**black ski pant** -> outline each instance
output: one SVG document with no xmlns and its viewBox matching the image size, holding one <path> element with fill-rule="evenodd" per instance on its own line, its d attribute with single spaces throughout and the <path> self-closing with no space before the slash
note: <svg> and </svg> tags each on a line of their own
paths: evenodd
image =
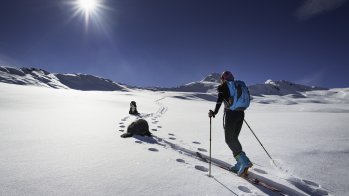
<svg viewBox="0 0 349 196">
<path fill-rule="evenodd" d="M 225 135 L 225 140 L 227 144 L 233 153 L 234 157 L 235 157 L 240 153 L 242 152 L 242 147 L 238 139 L 238 137 L 240 133 L 244 118 L 244 111 L 236 111 L 226 110 L 225 113 L 224 125 Z"/>
</svg>

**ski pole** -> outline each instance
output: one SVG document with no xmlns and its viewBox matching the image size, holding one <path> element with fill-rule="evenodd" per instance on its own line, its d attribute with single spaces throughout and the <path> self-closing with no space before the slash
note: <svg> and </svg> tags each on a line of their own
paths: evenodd
<svg viewBox="0 0 349 196">
<path fill-rule="evenodd" d="M 255 137 L 262 147 L 272 161 L 275 166 L 277 167 L 277 166 L 272 158 L 263 145 L 258 138 L 249 125 L 245 119 L 244 120 L 244 121 Z"/>
<path fill-rule="evenodd" d="M 211 134 L 211 123 L 212 125 L 211 121 L 212 117 L 210 117 L 210 150 L 209 154 L 210 158 L 209 167 L 209 177 L 211 177 L 211 143 L 212 139 Z"/>
</svg>

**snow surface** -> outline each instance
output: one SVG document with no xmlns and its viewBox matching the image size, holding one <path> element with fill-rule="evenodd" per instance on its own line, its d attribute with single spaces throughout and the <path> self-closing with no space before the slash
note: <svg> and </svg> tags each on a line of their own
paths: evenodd
<svg viewBox="0 0 349 196">
<path fill-rule="evenodd" d="M 168 145 L 163 141 L 169 141 L 180 147 L 208 154 L 209 148 L 209 119 L 207 115 L 208 110 L 214 108 L 216 103 L 204 100 L 206 94 L 183 92 L 160 92 L 126 89 L 122 91 L 83 91 L 34 87 L 0 83 L 0 195 L 280 195 L 246 181 L 218 167 L 212 167 L 213 179 L 207 176 L 208 164 L 189 156 L 177 149 Z M 348 89 L 332 89 L 328 91 L 316 91 L 304 92 L 305 98 L 270 95 L 255 97 L 250 107 L 246 112 L 246 119 L 265 147 L 276 161 L 278 167 L 274 167 L 245 124 L 239 137 L 244 149 L 254 164 L 251 173 L 278 188 L 288 195 L 346 195 L 348 191 L 349 143 L 348 122 L 349 116 Z M 224 140 L 222 109 L 212 122 L 212 156 L 234 165 L 234 159 Z M 161 140 L 144 137 L 121 138 L 127 127 L 136 117 L 128 115 L 129 103 L 133 100 L 137 102 L 138 110 L 149 123 L 151 132 Z"/>
</svg>

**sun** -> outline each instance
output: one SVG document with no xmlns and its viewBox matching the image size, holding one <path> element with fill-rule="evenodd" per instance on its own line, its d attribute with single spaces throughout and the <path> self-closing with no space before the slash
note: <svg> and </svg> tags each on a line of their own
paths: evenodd
<svg viewBox="0 0 349 196">
<path fill-rule="evenodd" d="M 101 19 L 102 12 L 105 11 L 106 7 L 103 3 L 104 0 L 74 0 L 69 3 L 73 8 L 73 15 L 72 17 L 79 15 L 83 16 L 85 19 L 85 23 L 87 27 L 90 22 L 99 23 Z"/>
<path fill-rule="evenodd" d="M 97 0 L 78 0 L 77 3 L 80 9 L 86 13 L 89 13 L 93 11 L 98 7 L 98 3 Z"/>
</svg>

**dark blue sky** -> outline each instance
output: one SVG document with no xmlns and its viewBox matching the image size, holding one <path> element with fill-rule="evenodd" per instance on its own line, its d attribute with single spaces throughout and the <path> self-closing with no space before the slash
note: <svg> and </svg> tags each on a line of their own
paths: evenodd
<svg viewBox="0 0 349 196">
<path fill-rule="evenodd" d="M 97 9 L 99 15 L 91 15 L 87 25 L 82 14 L 74 15 L 73 0 L 0 0 L 0 65 L 31 66 L 41 68 L 51 72 L 68 73 L 85 73 L 99 76 L 123 83 L 140 86 L 157 86 L 170 87 L 198 80 L 212 72 L 220 73 L 225 70 L 231 70 L 237 79 L 245 80 L 249 84 L 261 83 L 269 79 L 278 80 L 283 79 L 305 84 L 329 87 L 349 87 L 349 2 L 345 0 L 272 0 L 264 1 L 254 0 L 105 0 L 100 2 L 104 8 Z"/>
</svg>

